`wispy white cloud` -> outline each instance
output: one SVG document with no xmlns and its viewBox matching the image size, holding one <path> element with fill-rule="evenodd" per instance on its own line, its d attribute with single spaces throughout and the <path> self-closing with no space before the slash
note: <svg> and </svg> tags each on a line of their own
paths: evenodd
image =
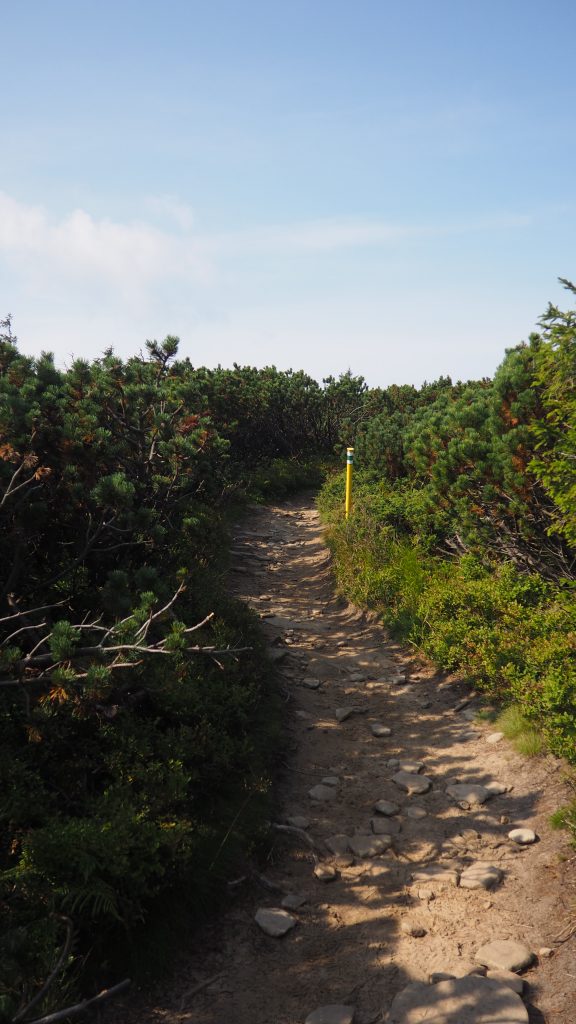
<svg viewBox="0 0 576 1024">
<path fill-rule="evenodd" d="M 216 282 L 218 260 L 259 254 L 322 253 L 359 248 L 392 246 L 408 239 L 520 227 L 530 222 L 526 217 L 502 216 L 451 224 L 396 224 L 374 219 L 339 218 L 272 225 L 226 233 L 203 234 L 195 232 L 192 209 L 173 196 L 151 197 L 145 202 L 149 210 L 171 221 L 171 227 L 159 227 L 145 221 L 123 223 L 107 218 L 97 219 L 83 209 L 77 209 L 59 219 L 51 218 L 44 208 L 24 204 L 0 191 L 0 253 L 19 264 L 21 269 L 50 278 L 56 277 L 107 284 L 119 293 L 136 295 L 167 279 L 203 286 Z"/>
<path fill-rule="evenodd" d="M 75 285 L 80 279 L 97 287 L 104 283 L 119 293 L 136 296 L 156 281 L 171 278 L 205 284 L 212 280 L 213 270 L 212 259 L 204 247 L 192 235 L 162 230 L 144 222 L 120 223 L 107 218 L 97 219 L 84 210 L 78 209 L 58 220 L 52 219 L 43 208 L 26 205 L 0 192 L 0 252 L 9 258 L 13 269 L 15 264 L 23 271 L 45 280 L 64 279 Z"/>
<path fill-rule="evenodd" d="M 169 194 L 164 194 L 156 196 L 148 196 L 145 201 L 145 206 L 149 212 L 162 220 L 167 221 L 182 230 L 188 232 L 193 228 L 195 221 L 194 211 L 189 205 L 183 202 L 176 196 Z"/>
</svg>

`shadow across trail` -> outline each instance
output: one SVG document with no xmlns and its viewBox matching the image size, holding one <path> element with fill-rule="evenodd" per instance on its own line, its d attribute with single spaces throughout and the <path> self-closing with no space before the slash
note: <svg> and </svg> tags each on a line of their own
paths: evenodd
<svg viewBox="0 0 576 1024">
<path fill-rule="evenodd" d="M 570 993 L 551 992 L 544 965 L 537 962 L 524 973 L 529 1014 L 511 990 L 479 978 L 478 949 L 495 938 L 519 940 L 532 952 L 551 944 L 560 924 L 556 849 L 540 809 L 547 779 L 546 765 L 529 766 L 504 742 L 487 742 L 491 727 L 476 724 L 468 708 L 454 710 L 469 688 L 421 663 L 388 638 L 379 625 L 336 595 L 328 556 L 312 500 L 304 499 L 254 511 L 237 532 L 233 546 L 232 591 L 259 613 L 271 656 L 271 670 L 285 702 L 286 759 L 278 777 L 275 822 L 266 863 L 231 887 L 227 912 L 192 938 L 179 983 L 153 1005 L 125 1011 L 123 1021 L 145 1024 L 302 1024 L 315 1008 L 332 1003 L 354 1006 L 354 1024 L 371 1024 L 388 1019 L 406 1024 L 480 1024 L 484 1021 L 542 1024 L 548 1019 L 538 1007 L 555 999 L 560 1008 L 551 1024 L 574 1024 L 562 1007 L 571 1005 Z M 282 939 L 265 934 L 253 920 L 258 908 L 278 908 L 289 895 L 294 926 Z M 459 1004 L 449 1007 L 449 981 L 430 986 L 429 979 L 437 971 L 465 979 Z M 466 888 L 466 872 L 481 864 L 492 868 L 492 888 Z M 517 824 L 535 828 L 541 840 L 528 847 L 516 846 L 507 835 Z M 410 985 L 416 1009 L 396 1018 L 399 995 Z M 542 879 L 547 874 L 557 885 L 548 904 L 542 901 Z M 483 1016 L 478 985 L 493 1002 L 493 1016 Z M 474 786 L 468 798 L 450 795 L 450 786 Z"/>
</svg>

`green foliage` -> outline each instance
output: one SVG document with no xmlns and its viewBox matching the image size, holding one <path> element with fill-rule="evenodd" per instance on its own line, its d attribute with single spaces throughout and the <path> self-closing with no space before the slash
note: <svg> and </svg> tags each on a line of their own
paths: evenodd
<svg viewBox="0 0 576 1024">
<path fill-rule="evenodd" d="M 516 749 L 525 756 L 534 756 L 541 753 L 544 749 L 544 741 L 541 733 L 532 726 L 519 706 L 511 705 L 501 712 L 496 721 L 497 728 L 502 731 L 507 738 L 512 740 Z"/>
<path fill-rule="evenodd" d="M 564 538 L 572 548 L 576 548 L 576 311 L 563 312 L 551 304 L 541 321 L 543 331 L 535 365 L 535 383 L 540 389 L 544 415 L 531 424 L 532 434 L 536 441 L 536 453 L 530 467 L 554 503 L 549 530 L 551 534 L 557 534 Z M 566 288 L 576 295 L 576 288 L 565 280 Z"/>
<path fill-rule="evenodd" d="M 121 969 L 150 971 L 150 962 L 138 952 L 145 944 L 153 961 L 161 960 L 150 922 L 166 946 L 162 913 L 177 888 L 184 933 L 202 910 L 214 907 L 226 878 L 259 839 L 267 819 L 272 755 L 278 749 L 277 708 L 253 618 L 223 593 L 227 515 L 244 493 L 264 496 L 319 482 L 322 466 L 339 437 L 340 421 L 362 397 L 363 383 L 348 376 L 320 387 L 302 374 L 244 368 L 208 371 L 177 361 L 177 338 L 147 344 L 148 358 L 121 361 L 110 351 L 91 365 L 79 359 L 66 371 L 57 370 L 50 356 L 34 360 L 20 355 L 8 322 L 0 339 L 0 620 L 0 708 L 0 901 L 9 911 L 0 945 L 0 1000 L 10 1018 L 36 992 L 52 968 L 62 944 L 62 914 L 73 922 L 73 952 L 38 1011 L 52 1008 L 81 971 L 113 980 Z M 197 645 L 225 652 L 215 657 L 188 650 Z M 187 632 L 211 614 L 202 629 Z"/>
<path fill-rule="evenodd" d="M 527 755 L 540 751 L 543 742 L 576 763 L 576 553 L 573 511 L 572 436 L 576 437 L 575 373 L 575 314 L 550 309 L 543 321 L 544 333 L 509 351 L 493 379 L 454 385 L 448 380 L 420 389 L 391 389 L 378 395 L 376 414 L 358 429 L 353 516 L 346 522 L 343 518 L 344 477 L 340 475 L 327 480 L 318 503 L 328 527 L 340 587 L 359 604 L 377 609 L 391 630 L 445 667 L 462 671 L 495 699 L 516 705 L 524 723 L 517 741 Z"/>
</svg>

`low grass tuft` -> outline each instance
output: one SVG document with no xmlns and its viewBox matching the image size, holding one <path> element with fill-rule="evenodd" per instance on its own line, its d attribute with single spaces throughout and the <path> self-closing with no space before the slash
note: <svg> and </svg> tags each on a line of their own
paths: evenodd
<svg viewBox="0 0 576 1024">
<path fill-rule="evenodd" d="M 542 736 L 528 721 L 518 706 L 512 705 L 500 713 L 496 721 L 497 728 L 504 733 L 507 739 L 511 740 L 516 750 L 525 756 L 536 756 L 544 751 L 545 743 Z"/>
</svg>

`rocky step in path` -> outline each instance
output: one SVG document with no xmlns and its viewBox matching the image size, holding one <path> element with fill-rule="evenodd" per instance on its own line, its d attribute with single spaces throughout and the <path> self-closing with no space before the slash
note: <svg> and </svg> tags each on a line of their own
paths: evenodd
<svg viewBox="0 0 576 1024">
<path fill-rule="evenodd" d="M 230 888 L 230 910 L 196 937 L 175 983 L 152 1003 L 140 999 L 121 1010 L 117 1021 L 210 1024 L 499 1024 L 574 1024 L 576 1018 L 574 858 L 564 835 L 549 830 L 549 814 L 567 800 L 560 763 L 550 757 L 527 761 L 516 754 L 501 734 L 476 719 L 479 699 L 458 681 L 437 674 L 388 640 L 383 630 L 335 595 L 328 556 L 313 503 L 303 501 L 255 511 L 235 539 L 234 591 L 260 613 L 286 704 L 286 727 L 291 753 L 278 788 L 273 852 L 264 872 Z"/>
</svg>

